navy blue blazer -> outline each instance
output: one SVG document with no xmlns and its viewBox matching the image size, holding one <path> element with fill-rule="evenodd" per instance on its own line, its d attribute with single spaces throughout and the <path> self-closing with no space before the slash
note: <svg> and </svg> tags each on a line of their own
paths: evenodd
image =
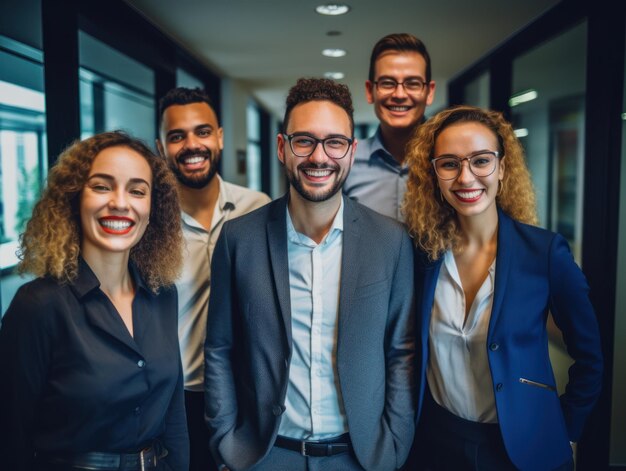
<svg viewBox="0 0 626 471">
<path fill-rule="evenodd" d="M 274 443 L 285 403 L 292 347 L 290 293 L 286 218 L 287 196 L 252 212 L 225 223 L 214 251 L 205 356 L 205 395 L 206 419 L 211 435 L 211 448 L 216 460 L 234 470 L 248 469 L 263 459 Z M 413 439 L 416 397 L 414 364 L 415 356 L 415 332 L 413 246 L 404 228 L 398 223 L 344 197 L 344 225 L 338 321 L 337 371 L 351 439 L 357 459 L 366 470 L 385 471 L 399 468 L 405 460 Z"/>
<path fill-rule="evenodd" d="M 602 361 L 599 331 L 594 311 L 588 297 L 589 288 L 584 276 L 574 261 L 564 237 L 549 231 L 517 222 L 499 209 L 498 242 L 493 303 L 486 345 L 499 424 L 507 452 L 513 463 L 522 470 L 552 469 L 567 462 L 573 456 L 569 441 L 577 441 L 581 435 L 584 423 L 601 391 Z M 422 301 L 418 309 L 418 337 L 421 341 L 419 367 L 419 414 L 425 389 L 428 358 L 428 332 L 436 285 L 443 257 L 435 262 L 428 262 L 425 255 L 418 255 L 416 269 L 416 297 Z M 549 357 L 546 323 L 549 311 L 563 334 L 567 350 L 575 362 L 569 370 L 569 381 L 564 394 L 559 398 Z"/>
</svg>

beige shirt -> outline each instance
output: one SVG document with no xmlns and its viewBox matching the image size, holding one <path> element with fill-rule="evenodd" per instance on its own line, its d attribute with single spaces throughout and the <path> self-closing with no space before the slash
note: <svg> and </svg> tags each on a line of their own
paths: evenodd
<svg viewBox="0 0 626 471">
<path fill-rule="evenodd" d="M 188 214 L 181 212 L 185 246 L 183 252 L 184 262 L 182 274 L 176 284 L 178 292 L 178 330 L 184 377 L 185 389 L 192 391 L 203 391 L 204 363 L 204 350 L 211 279 L 211 260 L 214 248 L 224 222 L 245 214 L 270 202 L 270 198 L 263 193 L 223 181 L 217 174 L 220 183 L 219 196 L 212 218 L 210 232 Z"/>
</svg>

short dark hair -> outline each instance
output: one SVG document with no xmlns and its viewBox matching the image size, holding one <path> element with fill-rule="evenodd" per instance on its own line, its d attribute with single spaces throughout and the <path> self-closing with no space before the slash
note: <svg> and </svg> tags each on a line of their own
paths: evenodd
<svg viewBox="0 0 626 471">
<path fill-rule="evenodd" d="M 314 101 L 328 101 L 342 108 L 348 115 L 350 121 L 351 133 L 354 133 L 353 107 L 351 95 L 348 87 L 333 80 L 320 78 L 300 78 L 294 86 L 289 91 L 286 101 L 286 108 L 283 120 L 283 132 L 286 132 L 290 114 L 294 107 L 299 104 Z"/>
<path fill-rule="evenodd" d="M 206 103 L 210 108 L 214 110 L 211 100 L 206 91 L 200 88 L 194 88 L 194 89 L 182 87 L 178 87 L 170 90 L 159 100 L 159 126 L 161 125 L 164 111 L 169 107 L 175 105 L 185 105 L 195 103 Z"/>
<path fill-rule="evenodd" d="M 423 56 L 426 63 L 426 81 L 431 82 L 431 59 L 424 43 L 419 39 L 413 35 L 406 33 L 394 33 L 386 36 L 379 40 L 375 45 L 371 53 L 368 77 L 370 81 L 375 81 L 375 64 L 380 55 L 387 51 L 410 52 L 416 52 Z"/>
</svg>

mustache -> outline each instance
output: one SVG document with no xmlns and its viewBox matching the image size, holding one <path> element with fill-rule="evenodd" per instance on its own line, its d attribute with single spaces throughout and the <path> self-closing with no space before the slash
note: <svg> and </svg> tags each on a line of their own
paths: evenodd
<svg viewBox="0 0 626 471">
<path fill-rule="evenodd" d="M 212 161 L 212 154 L 211 150 L 207 149 L 184 149 L 177 155 L 176 160 L 179 163 L 183 163 L 184 159 L 195 156 L 202 156 Z"/>
<path fill-rule="evenodd" d="M 296 167 L 300 170 L 312 169 L 319 170 L 323 169 L 336 170 L 339 168 L 339 164 L 331 165 L 327 162 L 318 164 L 310 162 L 304 162 L 300 164 Z"/>
</svg>

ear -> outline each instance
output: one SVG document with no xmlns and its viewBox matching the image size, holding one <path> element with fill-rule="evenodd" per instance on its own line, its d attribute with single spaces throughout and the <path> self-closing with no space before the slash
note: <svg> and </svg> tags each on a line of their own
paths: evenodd
<svg viewBox="0 0 626 471">
<path fill-rule="evenodd" d="M 352 144 L 352 146 L 350 158 L 350 169 L 352 166 L 354 161 L 354 157 L 356 153 L 358 141 L 355 137 L 354 140 Z"/>
<path fill-rule="evenodd" d="M 156 146 L 156 147 L 161 157 L 165 158 L 165 155 L 164 148 L 159 138 L 155 140 Z"/>
<path fill-rule="evenodd" d="M 277 153 L 278 159 L 284 166 L 285 160 L 285 139 L 283 134 L 278 132 L 277 137 Z"/>
<path fill-rule="evenodd" d="M 374 102 L 374 87 L 375 87 L 374 83 L 369 80 L 368 79 L 365 83 L 365 87 L 366 97 L 368 104 L 373 104 Z"/>
<path fill-rule="evenodd" d="M 505 157 L 501 157 L 503 158 L 500 158 L 499 163 L 498 178 L 499 180 L 503 180 L 505 173 Z"/>
<path fill-rule="evenodd" d="M 221 127 L 219 127 L 217 131 L 217 132 L 218 145 L 221 152 L 223 149 L 223 128 Z"/>
<path fill-rule="evenodd" d="M 432 81 L 428 84 L 428 93 L 426 101 L 426 106 L 430 106 L 434 100 L 436 84 L 434 80 L 430 80 Z"/>
</svg>

